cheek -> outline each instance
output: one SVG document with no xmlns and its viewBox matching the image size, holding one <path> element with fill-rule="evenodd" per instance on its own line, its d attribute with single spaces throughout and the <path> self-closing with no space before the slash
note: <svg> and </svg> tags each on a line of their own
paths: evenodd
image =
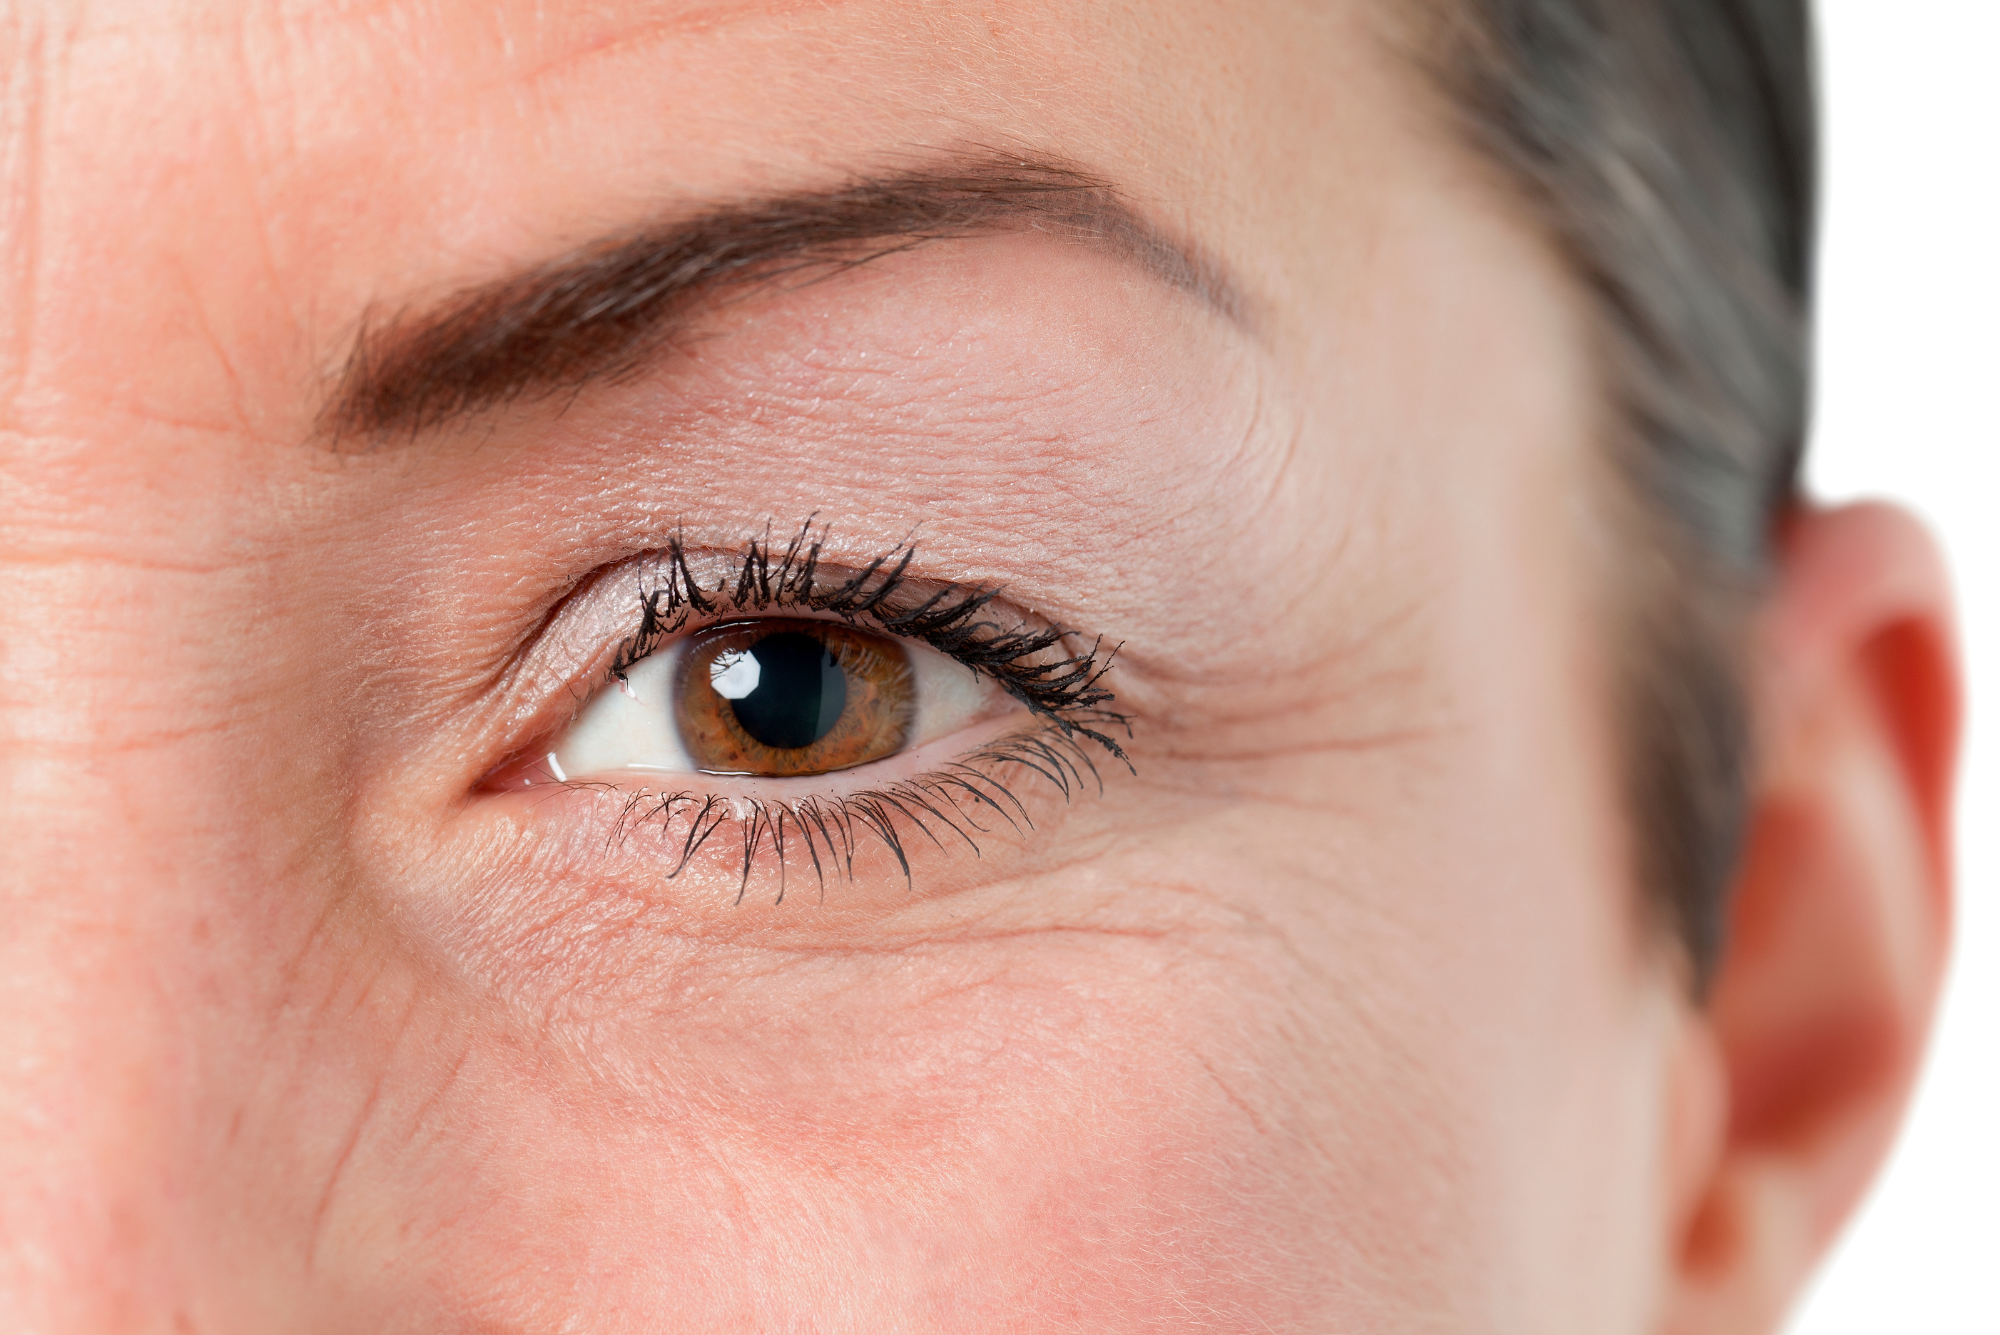
<svg viewBox="0 0 2000 1335">
<path fill-rule="evenodd" d="M 383 1243 L 377 1221 L 402 1215 L 393 1258 L 374 1245 L 325 1249 L 366 1273 L 403 1273 L 399 1299 L 507 1321 L 551 1303 L 652 1329 L 776 1329 L 835 1304 L 849 1313 L 832 1327 L 920 1329 L 1287 1329 L 1379 1303 L 1385 1273 L 1405 1296 L 1427 1286 L 1444 1138 L 1423 1078 L 1395 1054 L 1349 1037 L 1328 1050 L 1323 1027 L 1293 1001 L 1303 981 L 1281 952 L 1245 933 L 1204 940 L 1080 932 L 941 946 L 869 958 L 741 959 L 708 971 L 697 1002 L 643 1024 L 628 1020 L 510 1055 L 486 1041 L 440 1101 L 455 1134 L 393 1154 L 339 1231 Z"/>
</svg>

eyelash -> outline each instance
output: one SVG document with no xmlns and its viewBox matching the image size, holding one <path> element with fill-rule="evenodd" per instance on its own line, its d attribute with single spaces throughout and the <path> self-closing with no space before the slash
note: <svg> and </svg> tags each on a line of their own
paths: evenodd
<svg viewBox="0 0 2000 1335">
<path fill-rule="evenodd" d="M 688 814 L 687 831 L 668 879 L 676 879 L 722 826 L 735 818 L 742 827 L 743 850 L 736 903 L 742 902 L 763 849 L 776 855 L 779 873 L 778 904 L 786 897 L 787 837 L 803 838 L 823 900 L 828 865 L 851 879 L 857 838 L 872 834 L 894 855 L 907 884 L 912 878 L 903 822 L 943 849 L 945 830 L 980 856 L 978 837 L 994 829 L 976 818 L 984 807 L 1017 829 L 1034 827 L 1024 803 L 995 772 L 1011 765 L 1052 785 L 1067 803 L 1089 782 L 1103 791 L 1095 750 L 1136 772 L 1125 751 L 1106 729 L 1132 734 L 1128 716 L 1111 708 L 1116 698 L 1102 683 L 1117 653 L 1095 639 L 1087 649 L 1050 659 L 1047 653 L 1075 649 L 1069 632 L 1059 627 L 1005 626 L 982 615 L 1000 595 L 999 588 L 949 585 L 913 599 L 908 572 L 917 551 L 907 540 L 836 583 L 821 585 L 821 554 L 831 533 L 812 516 L 801 525 L 780 555 L 769 536 L 747 542 L 734 570 L 705 591 L 690 568 L 684 539 L 676 533 L 662 557 L 666 581 L 640 594 L 640 627 L 618 647 L 607 681 L 623 684 L 628 671 L 695 620 L 749 612 L 812 611 L 854 624 L 864 619 L 889 634 L 921 642 L 993 680 L 1037 719 L 1037 727 L 993 740 L 929 774 L 839 796 L 810 796 L 786 802 L 691 792 L 631 792 L 614 825 L 614 842 L 637 826 L 655 821 L 669 837 L 678 813 Z M 565 788 L 622 792 L 616 784 L 569 781 Z"/>
</svg>

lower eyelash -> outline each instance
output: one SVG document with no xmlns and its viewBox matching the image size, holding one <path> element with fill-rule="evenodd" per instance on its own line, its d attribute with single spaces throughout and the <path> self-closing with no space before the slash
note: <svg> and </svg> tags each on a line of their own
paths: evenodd
<svg viewBox="0 0 2000 1335">
<path fill-rule="evenodd" d="M 1002 820 L 1015 831 L 1034 828 L 1026 806 L 1000 774 L 1012 766 L 1014 776 L 1048 783 L 1068 802 L 1089 786 L 1102 793 L 1102 777 L 1086 740 L 1096 741 L 1097 730 L 1052 719 L 1033 729 L 997 738 L 938 770 L 881 787 L 832 797 L 813 795 L 790 801 L 731 797 L 699 792 L 633 792 L 605 782 L 565 781 L 565 789 L 623 794 L 627 799 L 615 822 L 610 842 L 628 840 L 644 827 L 656 824 L 675 861 L 666 879 L 676 879 L 725 825 L 736 823 L 743 843 L 737 904 L 742 902 L 761 856 L 776 856 L 778 879 L 775 904 L 785 901 L 789 863 L 809 861 L 823 903 L 829 868 L 839 878 L 852 881 L 854 856 L 862 840 L 872 837 L 894 855 L 908 885 L 913 885 L 907 839 L 920 834 L 943 849 L 948 835 L 980 857 L 980 837 L 994 832 Z M 1124 716 L 1101 711 L 1088 716 L 1090 724 L 1130 729 Z M 806 859 L 787 856 L 803 842 Z"/>
</svg>

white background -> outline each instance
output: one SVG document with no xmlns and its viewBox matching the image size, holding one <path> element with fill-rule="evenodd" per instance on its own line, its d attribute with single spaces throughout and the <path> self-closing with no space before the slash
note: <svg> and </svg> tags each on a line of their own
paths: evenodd
<svg viewBox="0 0 2000 1335">
<path fill-rule="evenodd" d="M 1938 1034 L 1913 1114 L 1883 1180 L 1823 1272 L 1791 1335 L 2000 1335 L 2000 797 L 2000 56 L 2000 0 L 1818 0 L 1827 141 L 1818 410 L 1809 478 L 1821 497 L 1888 496 L 1923 514 L 1943 541 L 1957 583 L 1971 691 L 1971 728 L 1959 814 L 1960 919 L 1956 956 Z"/>
</svg>

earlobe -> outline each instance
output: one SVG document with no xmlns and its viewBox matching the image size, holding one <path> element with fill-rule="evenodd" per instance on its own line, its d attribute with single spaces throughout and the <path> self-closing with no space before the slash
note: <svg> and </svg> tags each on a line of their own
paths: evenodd
<svg viewBox="0 0 2000 1335">
<path fill-rule="evenodd" d="M 1920 1061 L 1945 960 L 1949 926 L 1949 806 L 1959 707 L 1948 589 L 1934 546 L 1914 519 L 1886 506 L 1803 512 L 1787 525 L 1778 582 L 1760 619 L 1757 695 L 1760 751 L 1746 853 L 1736 887 L 1730 941 L 1701 1025 L 1720 1060 L 1727 1090 L 1716 1153 L 1689 1164 L 1700 1176 L 1676 1194 L 1692 1203 L 1679 1227 L 1663 1329 L 1674 1333 L 1771 1331 L 1860 1196 L 1891 1142 Z"/>
</svg>

